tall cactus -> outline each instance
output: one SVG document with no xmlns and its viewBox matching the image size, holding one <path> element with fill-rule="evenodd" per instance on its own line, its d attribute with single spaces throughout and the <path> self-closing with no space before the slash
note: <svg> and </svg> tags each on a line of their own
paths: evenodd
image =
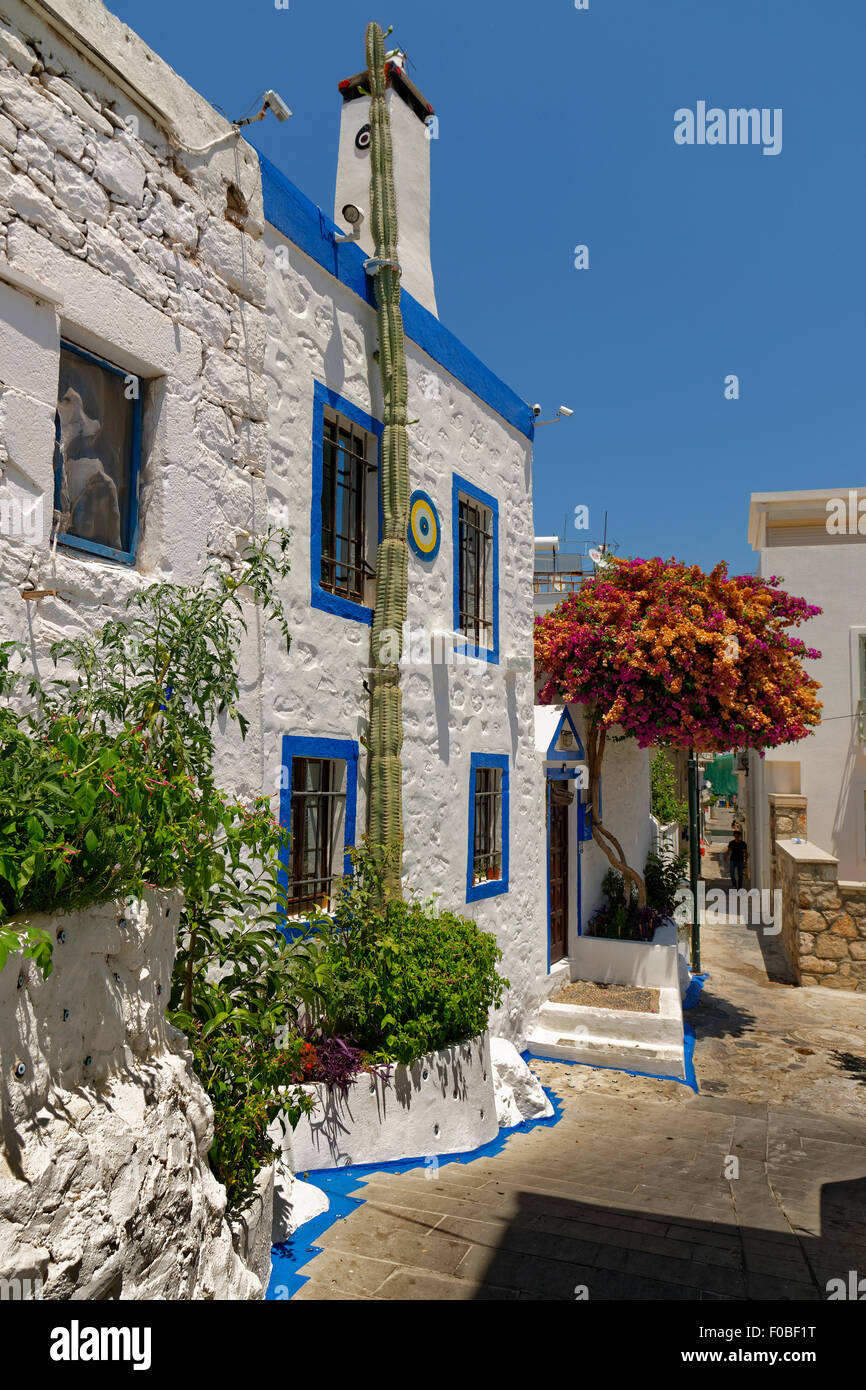
<svg viewBox="0 0 866 1390">
<path fill-rule="evenodd" d="M 401 753 L 403 738 L 399 658 L 402 652 L 402 627 L 407 615 L 409 478 L 407 420 L 407 379 L 399 268 L 384 263 L 375 275 L 380 370 L 384 399 L 384 425 L 380 481 L 383 529 L 376 562 L 376 599 L 371 644 L 371 711 L 368 747 L 368 830 L 370 845 L 384 869 L 384 892 L 390 896 L 401 896 L 403 834 Z M 371 168 L 370 201 L 375 258 L 385 262 L 397 262 L 398 229 L 389 113 L 387 105 L 384 37 L 380 25 L 370 22 L 366 32 L 366 53 L 370 84 Z"/>
</svg>

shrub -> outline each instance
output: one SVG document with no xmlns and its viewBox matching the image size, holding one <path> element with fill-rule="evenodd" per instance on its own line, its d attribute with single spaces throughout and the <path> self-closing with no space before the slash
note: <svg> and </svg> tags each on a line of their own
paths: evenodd
<svg viewBox="0 0 866 1390">
<path fill-rule="evenodd" d="M 683 824 L 688 818 L 688 804 L 677 798 L 675 772 L 673 765 L 663 751 L 659 750 L 653 754 L 650 765 L 651 807 L 652 814 L 662 825 Z"/>
<path fill-rule="evenodd" d="M 382 872 L 365 849 L 353 853 L 353 873 L 345 880 L 333 919 L 317 919 L 318 935 L 304 996 L 323 1034 L 350 1039 L 376 1061 L 394 1060 L 408 1064 L 425 1054 L 477 1036 L 487 1028 L 489 1010 L 499 1005 L 508 982 L 495 969 L 502 954 L 493 936 L 454 912 L 437 910 L 434 900 L 387 900 L 382 907 L 375 904 L 376 885 Z"/>
<path fill-rule="evenodd" d="M 588 927 L 589 934 L 599 937 L 650 942 L 662 915 L 655 905 L 639 906 L 636 893 L 632 891 L 626 901 L 625 882 L 623 877 L 617 870 L 610 868 L 605 875 L 601 886 L 608 902 L 598 909 L 589 920 Z"/>
<path fill-rule="evenodd" d="M 188 1036 L 195 1069 L 214 1106 L 214 1138 L 209 1154 L 212 1170 L 226 1188 L 229 1208 L 237 1205 L 249 1191 L 257 1173 L 273 1161 L 276 1149 L 267 1129 L 284 1112 L 293 1128 L 304 1111 L 310 1109 L 313 1101 L 299 1092 L 282 1093 L 287 1079 L 298 1071 L 300 1039 L 290 1039 L 287 1048 L 275 1049 L 272 1038 L 250 1037 L 226 1029 L 206 1035 L 198 1023 Z"/>
<path fill-rule="evenodd" d="M 644 874 L 647 891 L 647 903 L 664 916 L 672 916 L 677 905 L 677 890 L 688 869 L 688 858 L 687 854 L 661 856 L 651 852 L 647 859 Z"/>
</svg>

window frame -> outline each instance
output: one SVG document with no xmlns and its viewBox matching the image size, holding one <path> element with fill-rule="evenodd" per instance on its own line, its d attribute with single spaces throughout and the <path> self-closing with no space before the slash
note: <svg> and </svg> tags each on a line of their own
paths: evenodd
<svg viewBox="0 0 866 1390">
<path fill-rule="evenodd" d="M 466 901 L 471 902 L 509 893 L 509 815 L 510 808 L 509 759 L 507 754 L 471 753 L 470 760 L 468 815 Z M 479 769 L 495 769 L 501 772 L 501 808 L 500 812 L 501 828 L 501 875 L 499 879 L 474 883 L 474 858 L 476 806 L 476 774 Z"/>
<path fill-rule="evenodd" d="M 497 499 L 455 472 L 452 476 L 452 559 L 453 581 L 453 631 L 460 635 L 460 524 L 459 511 L 461 494 L 475 503 L 488 509 L 491 515 L 492 543 L 491 608 L 491 643 L 490 647 L 470 641 L 455 646 L 455 653 L 498 664 L 500 651 L 499 612 L 499 504 Z"/>
<path fill-rule="evenodd" d="M 286 734 L 282 739 L 279 814 L 280 825 L 291 834 L 292 812 L 292 771 L 294 758 L 326 759 L 346 763 L 346 783 L 344 809 L 344 836 L 343 875 L 351 872 L 351 859 L 348 851 L 355 844 L 357 801 L 359 746 L 356 740 L 322 737 L 303 737 Z M 287 898 L 293 870 L 293 847 L 291 841 L 280 850 L 279 886 Z M 283 934 L 290 938 L 303 934 L 307 925 L 302 918 L 289 917 L 284 906 L 282 913 L 284 921 Z"/>
<path fill-rule="evenodd" d="M 377 545 L 382 535 L 382 514 L 379 481 L 381 466 L 381 444 L 384 426 L 380 422 L 317 380 L 314 384 L 310 542 L 310 572 L 311 604 L 313 608 L 372 626 L 374 610 L 372 606 L 335 594 L 322 586 L 322 503 L 324 480 L 325 408 L 375 438 L 375 458 L 368 459 L 368 467 L 375 470 L 378 522 Z M 365 516 L 364 540 L 368 549 L 370 539 L 369 526 Z"/>
<path fill-rule="evenodd" d="M 132 401 L 132 432 L 129 485 L 128 550 L 118 549 L 64 532 L 57 534 L 57 544 L 131 566 L 135 564 L 139 534 L 139 481 L 142 465 L 143 409 L 144 379 L 136 373 L 124 369 L 96 354 L 86 350 L 60 335 L 60 349 L 69 351 L 123 379 L 134 378 L 138 383 L 138 395 Z M 54 507 L 59 506 L 58 479 L 55 472 L 54 481 Z M 60 444 L 59 419 L 55 413 L 55 444 Z M 59 357 L 58 353 L 58 392 L 59 388 Z"/>
</svg>

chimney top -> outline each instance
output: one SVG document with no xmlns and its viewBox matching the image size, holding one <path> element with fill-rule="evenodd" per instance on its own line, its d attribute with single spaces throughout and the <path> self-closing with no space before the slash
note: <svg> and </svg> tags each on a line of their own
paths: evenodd
<svg viewBox="0 0 866 1390">
<path fill-rule="evenodd" d="M 391 86 L 422 123 L 426 123 L 430 116 L 434 114 L 434 109 L 406 74 L 403 65 L 406 55 L 397 52 L 385 64 L 386 86 Z M 370 94 L 370 84 L 369 69 L 343 80 L 338 84 L 344 103 Z"/>
</svg>

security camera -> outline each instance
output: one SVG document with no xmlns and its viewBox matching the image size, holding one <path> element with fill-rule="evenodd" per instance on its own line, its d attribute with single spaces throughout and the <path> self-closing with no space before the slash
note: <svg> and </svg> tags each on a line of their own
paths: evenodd
<svg viewBox="0 0 866 1390">
<path fill-rule="evenodd" d="M 272 90 L 264 92 L 263 99 L 264 106 L 270 109 L 278 120 L 278 121 L 283 122 L 292 116 L 292 112 L 288 106 L 276 92 Z"/>
<path fill-rule="evenodd" d="M 359 240 L 361 225 L 365 216 L 364 210 L 354 203 L 346 203 L 341 210 L 341 215 L 344 221 L 350 226 L 351 230 L 349 234 L 335 234 L 334 239 L 335 243 L 353 242 Z"/>
<path fill-rule="evenodd" d="M 536 418 L 540 415 L 542 407 L 538 402 L 532 406 L 533 414 Z"/>
<path fill-rule="evenodd" d="M 561 405 L 559 409 L 559 415 L 566 417 L 571 417 L 574 413 L 572 409 L 568 408 L 567 406 Z"/>
</svg>

